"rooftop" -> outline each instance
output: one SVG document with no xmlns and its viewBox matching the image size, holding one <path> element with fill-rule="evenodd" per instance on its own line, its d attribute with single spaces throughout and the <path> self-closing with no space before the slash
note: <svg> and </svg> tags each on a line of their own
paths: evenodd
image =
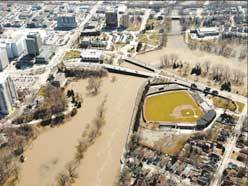
<svg viewBox="0 0 248 186">
<path fill-rule="evenodd" d="M 200 28 L 196 29 L 200 31 L 198 32 L 218 32 L 218 29 L 215 27 L 211 27 L 207 28 Z"/>
<path fill-rule="evenodd" d="M 91 57 L 100 58 L 102 54 L 102 51 L 98 50 L 90 49 L 86 49 L 81 51 L 81 56 L 85 58 Z"/>
<path fill-rule="evenodd" d="M 40 54 L 40 55 L 36 57 L 40 58 L 38 57 L 45 58 L 49 58 L 53 55 L 54 51 L 53 49 L 49 48 L 47 48 L 43 47 L 43 49 Z"/>
<path fill-rule="evenodd" d="M 61 13 L 60 15 L 59 13 L 57 17 L 75 17 L 75 14 L 71 13 Z"/>
</svg>

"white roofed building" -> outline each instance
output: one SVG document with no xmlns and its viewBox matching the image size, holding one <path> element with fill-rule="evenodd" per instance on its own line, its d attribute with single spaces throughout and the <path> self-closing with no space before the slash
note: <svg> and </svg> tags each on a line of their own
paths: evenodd
<svg viewBox="0 0 248 186">
<path fill-rule="evenodd" d="M 18 57 L 24 53 L 26 48 L 24 42 L 24 40 L 25 36 L 23 35 L 20 35 L 16 36 L 4 39 L 1 40 L 2 45 L 5 45 L 7 52 L 8 58 L 11 59 Z"/>
<path fill-rule="evenodd" d="M 218 39 L 221 35 L 221 34 L 218 28 L 214 27 L 205 27 L 203 28 L 198 28 L 194 30 L 190 30 L 190 35 L 192 39 L 201 40 L 209 40 Z"/>
<path fill-rule="evenodd" d="M 0 46 L 0 71 L 2 71 L 8 66 L 9 62 L 6 48 L 5 46 Z"/>
<path fill-rule="evenodd" d="M 208 27 L 210 28 L 198 28 L 196 29 L 196 33 L 199 38 L 211 36 L 219 36 L 219 32 L 217 28 L 213 27 Z"/>
<path fill-rule="evenodd" d="M 100 62 L 103 60 L 102 53 L 103 52 L 99 50 L 89 49 L 84 49 L 86 50 L 82 50 L 81 55 L 81 61 L 84 62 L 91 62 L 95 63 Z"/>
<path fill-rule="evenodd" d="M 8 58 L 11 59 L 21 56 L 23 53 L 24 55 L 26 50 L 25 41 L 26 33 L 27 32 L 18 30 L 12 29 L 14 30 L 8 30 L 3 33 L 0 37 L 0 41 L 1 45 L 6 47 Z"/>
</svg>

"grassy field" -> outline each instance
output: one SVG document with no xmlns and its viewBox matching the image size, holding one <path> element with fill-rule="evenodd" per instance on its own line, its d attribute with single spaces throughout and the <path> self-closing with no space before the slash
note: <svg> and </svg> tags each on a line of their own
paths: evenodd
<svg viewBox="0 0 248 186">
<path fill-rule="evenodd" d="M 172 137 L 168 139 L 166 138 L 162 139 L 157 143 L 161 145 L 160 149 L 163 153 L 171 155 L 175 155 L 179 153 L 182 149 L 184 146 L 186 142 L 189 137 L 188 136 L 180 135 L 182 136 L 175 135 L 173 136 L 172 134 Z"/>
<path fill-rule="evenodd" d="M 156 28 L 156 27 L 161 25 L 161 21 L 153 18 L 149 18 L 147 22 L 147 25 L 152 25 L 152 23 L 155 28 Z"/>
<path fill-rule="evenodd" d="M 127 29 L 125 30 L 130 31 L 138 31 L 140 28 L 141 24 L 139 23 L 130 23 Z"/>
<path fill-rule="evenodd" d="M 159 40 L 160 38 L 158 33 L 154 32 L 155 33 L 151 33 L 139 34 L 138 37 L 138 41 L 140 41 L 140 42 L 152 45 L 157 45 L 159 44 Z"/>
<path fill-rule="evenodd" d="M 116 49 L 118 50 L 126 45 L 125 43 L 116 43 L 115 46 Z"/>
<path fill-rule="evenodd" d="M 74 50 L 70 50 L 72 51 L 67 51 L 64 56 L 64 60 L 72 59 L 75 58 L 80 58 L 80 51 Z"/>
<path fill-rule="evenodd" d="M 195 123 L 199 117 L 203 115 L 202 111 L 190 95 L 185 91 L 169 91 L 171 92 L 166 92 L 161 94 L 153 95 L 146 98 L 144 106 L 144 118 L 146 121 L 155 122 L 164 122 L 177 123 L 175 122 Z"/>
<path fill-rule="evenodd" d="M 241 112 L 243 111 L 245 104 L 240 102 L 236 102 L 236 104 L 238 108 L 238 112 L 242 113 Z"/>
</svg>

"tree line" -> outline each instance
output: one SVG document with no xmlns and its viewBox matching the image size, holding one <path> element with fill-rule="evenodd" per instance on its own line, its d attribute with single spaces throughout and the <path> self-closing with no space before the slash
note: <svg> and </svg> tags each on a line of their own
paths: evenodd
<svg viewBox="0 0 248 186">
<path fill-rule="evenodd" d="M 196 50 L 199 49 L 200 51 L 204 51 L 210 53 L 211 53 L 222 56 L 227 58 L 232 57 L 236 57 L 240 60 L 243 60 L 247 58 L 247 48 L 243 48 L 240 52 L 239 55 L 235 50 L 233 47 L 229 46 L 227 41 L 222 41 L 217 43 L 217 41 L 196 41 L 189 39 L 189 41 L 187 44 L 188 48 L 192 50 Z"/>
<path fill-rule="evenodd" d="M 245 82 L 245 73 L 238 69 L 230 69 L 228 65 L 224 66 L 220 64 L 218 64 L 212 65 L 210 61 L 206 61 L 199 63 L 195 64 L 194 66 L 190 66 L 190 63 L 186 61 L 179 60 L 178 55 L 174 54 L 170 54 L 172 55 L 164 55 L 160 60 L 160 68 L 163 69 L 169 69 L 167 68 L 175 69 L 179 70 L 180 75 L 186 77 L 190 75 L 193 75 L 205 78 L 206 77 L 211 80 L 220 84 L 224 91 L 225 90 L 231 91 L 231 85 L 242 86 Z"/>
<path fill-rule="evenodd" d="M 84 155 L 87 150 L 91 144 L 93 144 L 96 138 L 100 135 L 101 135 L 101 130 L 104 125 L 105 125 L 106 121 L 105 116 L 106 110 L 105 105 L 107 100 L 106 96 L 100 105 L 97 109 L 97 113 L 94 119 L 91 124 L 91 125 L 88 124 L 82 134 L 82 136 L 78 143 L 76 147 L 76 151 L 74 159 L 71 161 L 66 165 L 64 170 L 57 175 L 56 184 L 56 185 L 61 186 L 69 186 L 73 184 L 78 177 L 78 168 L 82 159 L 84 158 Z"/>
</svg>

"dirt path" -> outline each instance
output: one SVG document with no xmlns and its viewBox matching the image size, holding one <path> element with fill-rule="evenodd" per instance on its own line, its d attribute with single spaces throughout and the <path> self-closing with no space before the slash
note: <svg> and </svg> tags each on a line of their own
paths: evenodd
<svg viewBox="0 0 248 186">
<path fill-rule="evenodd" d="M 106 113 L 106 125 L 102 128 L 102 132 L 101 136 L 97 138 L 95 143 L 89 147 L 81 164 L 79 171 L 79 177 L 75 185 L 85 185 L 89 186 L 94 185 L 109 186 L 113 185 L 115 177 L 118 173 L 120 165 L 119 161 L 122 153 L 131 116 L 133 106 L 138 88 L 145 79 L 130 77 L 116 74 L 117 82 L 111 82 L 112 75 L 110 73 L 109 77 L 104 78 L 102 85 L 100 94 L 95 97 L 87 97 L 85 89 L 87 85 L 87 80 L 82 80 L 70 84 L 69 87 L 71 87 L 82 95 L 84 102 L 77 115 L 60 127 L 54 128 L 49 128 L 44 132 L 34 141 L 32 145 L 25 153 L 27 159 L 21 168 L 19 186 L 47 186 L 55 183 L 55 179 L 59 172 L 64 169 L 66 163 L 74 158 L 75 148 L 87 123 L 91 123 L 96 113 L 96 109 L 107 94 Z"/>
</svg>

